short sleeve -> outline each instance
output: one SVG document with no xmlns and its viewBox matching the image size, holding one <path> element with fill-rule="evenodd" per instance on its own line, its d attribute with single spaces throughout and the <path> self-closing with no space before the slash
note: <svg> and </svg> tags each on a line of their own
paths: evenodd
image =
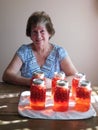
<svg viewBox="0 0 98 130">
<path fill-rule="evenodd" d="M 58 51 L 58 55 L 59 61 L 61 61 L 68 56 L 68 54 L 67 49 L 66 51 L 63 47 L 59 47 L 57 53 Z"/>
<path fill-rule="evenodd" d="M 26 45 L 22 45 L 16 52 L 16 53 L 20 58 L 23 62 L 24 63 L 26 59 L 25 60 L 26 51 L 27 53 L 26 49 Z"/>
</svg>

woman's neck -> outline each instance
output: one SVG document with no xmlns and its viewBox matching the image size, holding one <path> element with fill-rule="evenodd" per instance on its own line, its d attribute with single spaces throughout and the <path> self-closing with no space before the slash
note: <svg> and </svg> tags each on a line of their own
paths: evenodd
<svg viewBox="0 0 98 130">
<path fill-rule="evenodd" d="M 39 54 L 40 54 L 44 53 L 42 54 L 49 52 L 51 49 L 52 48 L 50 43 L 48 44 L 46 45 L 48 46 L 37 46 L 34 44 L 32 44 L 32 49 Z"/>
</svg>

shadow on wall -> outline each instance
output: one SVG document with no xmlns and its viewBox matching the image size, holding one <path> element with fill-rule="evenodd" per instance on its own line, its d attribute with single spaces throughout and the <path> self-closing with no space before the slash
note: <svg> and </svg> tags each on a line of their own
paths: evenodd
<svg viewBox="0 0 98 130">
<path fill-rule="evenodd" d="M 98 15 L 98 0 L 95 0 L 95 3 L 97 15 Z"/>
</svg>

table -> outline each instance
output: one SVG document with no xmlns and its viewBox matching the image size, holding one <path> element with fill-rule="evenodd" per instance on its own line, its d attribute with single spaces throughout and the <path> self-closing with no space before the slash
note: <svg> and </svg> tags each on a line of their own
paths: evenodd
<svg viewBox="0 0 98 130">
<path fill-rule="evenodd" d="M 98 130 L 98 88 L 97 86 L 93 87 L 93 91 L 92 94 L 95 98 L 95 102 L 94 100 L 93 105 L 97 113 L 97 116 L 89 119 L 79 120 L 54 120 L 36 119 L 31 119 L 23 117 L 19 115 L 17 107 L 18 107 L 19 97 L 22 91 L 29 90 L 29 87 L 25 86 L 20 86 L 8 84 L 2 82 L 1 84 L 0 82 L 0 130 L 8 130 L 6 129 L 13 130 Z"/>
</svg>

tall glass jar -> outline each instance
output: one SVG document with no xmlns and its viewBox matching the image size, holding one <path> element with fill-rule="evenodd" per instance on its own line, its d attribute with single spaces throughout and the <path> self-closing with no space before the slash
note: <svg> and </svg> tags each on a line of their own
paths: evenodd
<svg viewBox="0 0 98 130">
<path fill-rule="evenodd" d="M 79 86 L 76 90 L 76 95 L 75 102 L 76 102 L 75 106 L 75 110 L 83 112 L 88 111 L 90 109 L 91 101 L 91 94 L 92 88 L 91 90 L 91 85 L 90 81 L 82 80 L 84 81 L 80 81 Z"/>
<path fill-rule="evenodd" d="M 53 101 L 54 102 L 53 109 L 55 111 L 62 111 L 60 112 L 67 111 L 68 110 L 69 102 L 69 98 L 70 90 L 68 86 L 69 86 L 69 83 L 67 81 L 61 80 L 57 80 L 56 85 L 54 90 Z"/>
<path fill-rule="evenodd" d="M 75 99 L 76 95 L 76 90 L 78 86 L 80 81 L 83 80 L 85 80 L 86 76 L 84 73 L 78 72 L 78 74 L 77 72 L 72 80 L 72 89 L 71 87 L 72 94 L 72 98 Z"/>
<path fill-rule="evenodd" d="M 65 73 L 63 72 L 56 72 L 55 71 L 54 76 L 52 79 L 52 95 L 53 95 L 55 88 L 57 80 L 64 80 L 65 78 Z"/>
<path fill-rule="evenodd" d="M 33 79 L 30 90 L 30 105 L 32 109 L 36 110 L 40 110 L 45 109 L 45 105 L 46 95 L 46 87 L 44 81 L 45 80 L 39 79 Z"/>
</svg>

